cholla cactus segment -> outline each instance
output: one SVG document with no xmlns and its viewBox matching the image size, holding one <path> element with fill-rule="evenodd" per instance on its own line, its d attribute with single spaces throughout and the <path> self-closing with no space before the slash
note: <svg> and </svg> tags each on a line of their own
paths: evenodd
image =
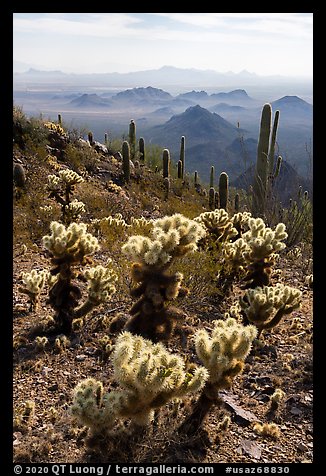
<svg viewBox="0 0 326 476">
<path fill-rule="evenodd" d="M 45 270 L 38 271 L 33 269 L 31 272 L 22 272 L 22 280 L 24 285 L 25 293 L 33 295 L 39 295 L 42 291 L 44 287 L 48 280 L 49 272 Z"/>
<path fill-rule="evenodd" d="M 59 172 L 59 179 L 65 184 L 70 186 L 75 185 L 75 184 L 84 182 L 84 179 L 77 173 L 69 169 L 64 169 Z"/>
<path fill-rule="evenodd" d="M 112 295 L 116 292 L 116 288 L 113 284 L 117 282 L 118 278 L 117 274 L 114 272 L 112 268 L 106 267 L 106 268 L 101 265 L 85 270 L 85 276 L 88 281 L 88 290 L 89 298 L 92 302 L 99 303 L 104 302 L 110 299 Z"/>
<path fill-rule="evenodd" d="M 44 126 L 51 131 L 56 133 L 60 135 L 64 135 L 65 133 L 65 132 L 61 125 L 51 122 L 46 122 L 45 124 L 44 122 Z"/>
<path fill-rule="evenodd" d="M 180 214 L 176 214 L 170 217 L 166 217 L 153 221 L 152 239 L 138 235 L 130 237 L 128 241 L 122 248 L 123 252 L 137 262 L 147 265 L 152 265 L 163 266 L 176 256 L 181 256 L 197 248 L 197 243 L 205 234 L 204 228 L 193 220 L 188 219 Z"/>
<path fill-rule="evenodd" d="M 274 286 L 268 286 L 258 287 L 254 289 L 248 289 L 245 294 L 240 300 L 240 305 L 248 320 L 252 323 L 256 325 L 260 332 L 264 329 L 268 329 L 274 327 L 281 319 L 284 314 L 289 314 L 294 310 L 300 307 L 302 292 L 299 290 L 279 283 Z"/>
<path fill-rule="evenodd" d="M 226 241 L 237 235 L 237 230 L 233 227 L 232 222 L 227 211 L 222 208 L 209 212 L 205 212 L 201 214 L 197 217 L 194 220 L 204 226 L 207 230 L 207 231 L 216 236 L 219 241 Z"/>
<path fill-rule="evenodd" d="M 150 219 L 146 219 L 145 217 L 135 218 L 136 217 L 131 217 L 130 224 L 132 231 L 136 231 L 150 233 L 153 229 L 154 224 L 154 220 Z"/>
<path fill-rule="evenodd" d="M 71 414 L 77 419 L 79 423 L 90 427 L 93 433 L 105 433 L 113 427 L 117 418 L 120 408 L 120 401 L 122 397 L 119 392 L 113 392 L 103 395 L 103 387 L 102 383 L 92 378 L 89 378 L 78 383 L 74 390 L 73 397 L 73 403 L 70 409 Z"/>
<path fill-rule="evenodd" d="M 69 257 L 70 262 L 75 262 L 82 261 L 85 255 L 90 255 L 99 250 L 98 240 L 92 235 L 86 231 L 87 229 L 86 224 L 71 223 L 67 228 L 58 222 L 54 221 L 50 225 L 51 235 L 47 235 L 43 237 L 42 242 L 45 248 L 50 251 L 55 258 Z"/>
<path fill-rule="evenodd" d="M 82 202 L 76 199 L 71 202 L 65 207 L 65 212 L 67 216 L 70 220 L 75 220 L 79 218 L 81 214 L 86 212 L 85 204 Z"/>
<path fill-rule="evenodd" d="M 62 184 L 61 178 L 55 175 L 51 174 L 49 176 L 48 174 L 48 179 L 47 188 L 51 191 L 56 192 L 60 191 Z"/>
<path fill-rule="evenodd" d="M 234 377 L 242 371 L 243 363 L 251 348 L 252 342 L 255 338 L 257 334 L 257 330 L 253 325 L 244 326 L 236 321 L 236 319 L 229 317 L 224 321 L 222 320 L 214 321 L 214 327 L 210 336 L 206 330 L 200 330 L 196 332 L 194 340 L 197 355 L 209 372 L 209 379 L 208 383 L 213 385 L 216 390 L 229 387 Z"/>
<path fill-rule="evenodd" d="M 241 236 L 245 240 L 249 247 L 248 252 L 244 254 L 248 262 L 258 261 L 280 251 L 286 247 L 285 243 L 282 241 L 287 238 L 287 234 L 285 230 L 285 226 L 283 223 L 279 223 L 274 230 L 266 226 L 264 222 L 261 218 L 250 218 L 248 222 L 249 230 Z"/>
<path fill-rule="evenodd" d="M 237 271 L 243 269 L 246 264 L 246 260 L 245 256 L 249 253 L 249 246 L 241 237 L 234 242 L 225 243 L 222 249 L 223 256 L 226 267 L 233 269 Z"/>
<path fill-rule="evenodd" d="M 121 414 L 132 418 L 139 424 L 147 424 L 153 416 L 153 409 L 159 407 L 176 398 L 182 398 L 203 388 L 208 377 L 208 371 L 203 367 L 197 367 L 192 374 L 186 372 L 184 360 L 180 356 L 169 353 L 163 344 L 154 344 L 150 341 L 139 336 L 135 336 L 128 332 L 123 332 L 117 339 L 112 358 L 115 378 L 124 390 L 126 398 L 123 404 Z"/>
<path fill-rule="evenodd" d="M 238 212 L 233 215 L 231 219 L 233 226 L 239 231 L 237 232 L 241 232 L 245 230 L 247 231 L 249 228 L 249 219 L 253 217 L 252 216 L 250 212 Z"/>
</svg>

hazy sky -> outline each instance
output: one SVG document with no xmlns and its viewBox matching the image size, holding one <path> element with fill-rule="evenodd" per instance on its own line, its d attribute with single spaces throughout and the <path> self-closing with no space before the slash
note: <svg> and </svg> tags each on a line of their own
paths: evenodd
<svg viewBox="0 0 326 476">
<path fill-rule="evenodd" d="M 13 50 L 14 68 L 22 70 L 31 65 L 40 69 L 82 73 L 124 72 L 159 68 L 165 64 L 183 68 L 209 69 L 222 72 L 231 71 L 238 72 L 244 69 L 261 75 L 312 76 L 313 56 L 313 13 L 13 13 Z"/>
</svg>

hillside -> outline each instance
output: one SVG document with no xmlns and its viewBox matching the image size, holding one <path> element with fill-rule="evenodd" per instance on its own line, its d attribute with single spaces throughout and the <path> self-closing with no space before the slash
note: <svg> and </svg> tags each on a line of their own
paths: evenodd
<svg viewBox="0 0 326 476">
<path fill-rule="evenodd" d="M 220 387 L 195 381 L 200 358 L 194 335 L 209 333 L 227 320 L 227 313 L 234 313 L 238 320 L 228 323 L 248 335 L 248 327 L 243 314 L 237 314 L 234 307 L 252 283 L 245 265 L 232 275 L 222 253 L 235 239 L 225 231 L 233 222 L 236 190 L 230 186 L 227 204 L 227 227 L 221 219 L 222 234 L 205 231 L 196 219 L 210 208 L 206 192 L 194 186 L 193 173 L 180 180 L 171 166 L 168 193 L 162 174 L 162 148 L 146 145 L 146 157 L 143 163 L 138 148 L 128 170 L 121 159 L 122 141 L 111 143 L 107 153 L 97 149 L 66 126 L 28 117 L 15 108 L 13 158 L 15 183 L 13 189 L 13 443 L 15 463 L 134 463 L 191 464 L 240 463 L 257 464 L 300 463 L 313 461 L 312 299 L 312 217 L 307 215 L 297 239 L 287 246 L 287 236 L 279 236 L 275 243 L 286 245 L 263 266 L 267 271 L 270 286 L 285 285 L 301 291 L 300 305 L 282 314 L 277 325 L 265 329 L 252 345 L 237 333 L 226 333 L 214 350 L 221 352 L 220 367 L 216 366 Z M 129 364 L 122 357 L 132 357 L 128 344 L 115 361 L 117 342 L 130 319 L 145 315 L 140 328 L 147 335 L 153 331 L 153 322 L 160 318 L 153 341 L 162 343 L 154 350 L 142 349 Z M 197 128 L 230 140 L 234 130 L 219 116 L 195 106 L 187 111 L 191 119 L 185 149 Z M 204 395 L 211 400 L 207 415 L 195 433 L 180 430 Z M 243 222 L 236 234 L 244 239 L 249 197 L 239 190 Z M 177 114 L 166 124 L 166 134 L 170 133 L 185 120 Z M 140 402 L 153 407 L 152 421 L 144 420 Z M 133 404 L 126 417 L 117 412 L 129 396 Z M 138 236 L 130 249 L 132 257 L 121 251 L 130 236 Z M 39 280 L 36 288 L 29 288 L 27 275 L 33 270 Z M 177 356 L 167 365 L 167 357 L 160 353 L 163 346 Z M 284 212 L 284 224 L 289 232 L 294 214 Z M 63 330 L 73 308 L 73 328 Z M 129 373 L 130 366 L 141 362 L 139 372 Z M 179 382 L 178 400 L 169 399 Z M 114 273 L 98 280 L 104 268 Z M 141 347 L 142 337 L 128 337 Z M 181 214 L 180 223 L 171 221 L 174 214 Z M 89 380 L 76 391 L 76 386 L 85 379 Z M 147 256 L 152 240 L 158 240 Z M 171 253 L 171 261 L 167 261 L 164 252 Z M 219 208 L 215 216 L 226 216 Z M 166 135 L 166 147 L 173 141 Z M 225 346 L 226 335 L 229 340 L 229 351 Z M 209 374 L 201 371 L 201 380 Z M 37 274 L 44 270 L 51 274 Z"/>
</svg>

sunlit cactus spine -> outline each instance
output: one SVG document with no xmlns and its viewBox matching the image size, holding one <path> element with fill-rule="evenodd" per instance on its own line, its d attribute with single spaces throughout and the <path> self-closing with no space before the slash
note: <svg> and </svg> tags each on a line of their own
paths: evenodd
<svg viewBox="0 0 326 476">
<path fill-rule="evenodd" d="M 228 189 L 228 181 L 229 183 L 228 175 L 224 172 L 223 171 L 220 175 L 219 180 L 219 194 L 220 208 L 222 208 L 227 211 L 228 197 L 229 192 Z"/>
<path fill-rule="evenodd" d="M 163 163 L 163 178 L 169 178 L 170 176 L 170 153 L 168 149 L 164 149 L 163 152 L 163 159 L 162 157 Z"/>
<path fill-rule="evenodd" d="M 122 165 L 124 181 L 129 184 L 130 178 L 130 147 L 128 141 L 123 141 L 122 146 Z"/>
<path fill-rule="evenodd" d="M 145 141 L 143 137 L 140 137 L 139 140 L 139 147 L 140 159 L 143 164 L 145 161 Z"/>
<path fill-rule="evenodd" d="M 215 206 L 215 191 L 214 187 L 210 187 L 209 192 L 209 208 L 210 210 L 214 210 Z"/>
<path fill-rule="evenodd" d="M 180 151 L 181 171 L 181 176 L 180 178 L 184 179 L 185 175 L 185 136 L 182 136 L 181 138 Z"/>
<path fill-rule="evenodd" d="M 136 124 L 134 120 L 133 119 L 130 121 L 129 128 L 129 141 L 131 158 L 134 159 L 135 155 L 136 143 Z"/>
<path fill-rule="evenodd" d="M 210 175 L 210 188 L 214 188 L 214 183 L 215 169 L 213 165 L 211 166 Z"/>
</svg>

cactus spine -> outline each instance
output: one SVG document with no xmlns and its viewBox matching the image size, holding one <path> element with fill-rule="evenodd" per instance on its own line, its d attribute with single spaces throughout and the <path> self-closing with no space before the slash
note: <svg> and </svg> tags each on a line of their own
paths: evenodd
<svg viewBox="0 0 326 476">
<path fill-rule="evenodd" d="M 170 176 L 170 153 L 168 149 L 164 149 L 163 152 L 163 178 L 165 178 Z"/>
<path fill-rule="evenodd" d="M 139 147 L 140 159 L 144 164 L 145 160 L 145 142 L 143 137 L 140 137 L 139 142 Z"/>
<path fill-rule="evenodd" d="M 224 172 L 223 171 L 220 175 L 219 180 L 219 194 L 220 204 L 220 208 L 227 209 L 228 197 L 228 175 Z"/>
<path fill-rule="evenodd" d="M 180 178 L 184 179 L 185 173 L 185 136 L 182 136 L 181 139 L 180 152 L 181 170 L 181 176 Z"/>
<path fill-rule="evenodd" d="M 124 179 L 126 183 L 129 183 L 130 179 L 130 149 L 128 141 L 124 141 L 122 145 L 122 153 L 123 163 L 122 161 Z"/>
<path fill-rule="evenodd" d="M 135 154 L 136 142 L 136 125 L 133 119 L 130 121 L 129 128 L 129 141 L 131 158 L 134 159 Z"/>
</svg>

